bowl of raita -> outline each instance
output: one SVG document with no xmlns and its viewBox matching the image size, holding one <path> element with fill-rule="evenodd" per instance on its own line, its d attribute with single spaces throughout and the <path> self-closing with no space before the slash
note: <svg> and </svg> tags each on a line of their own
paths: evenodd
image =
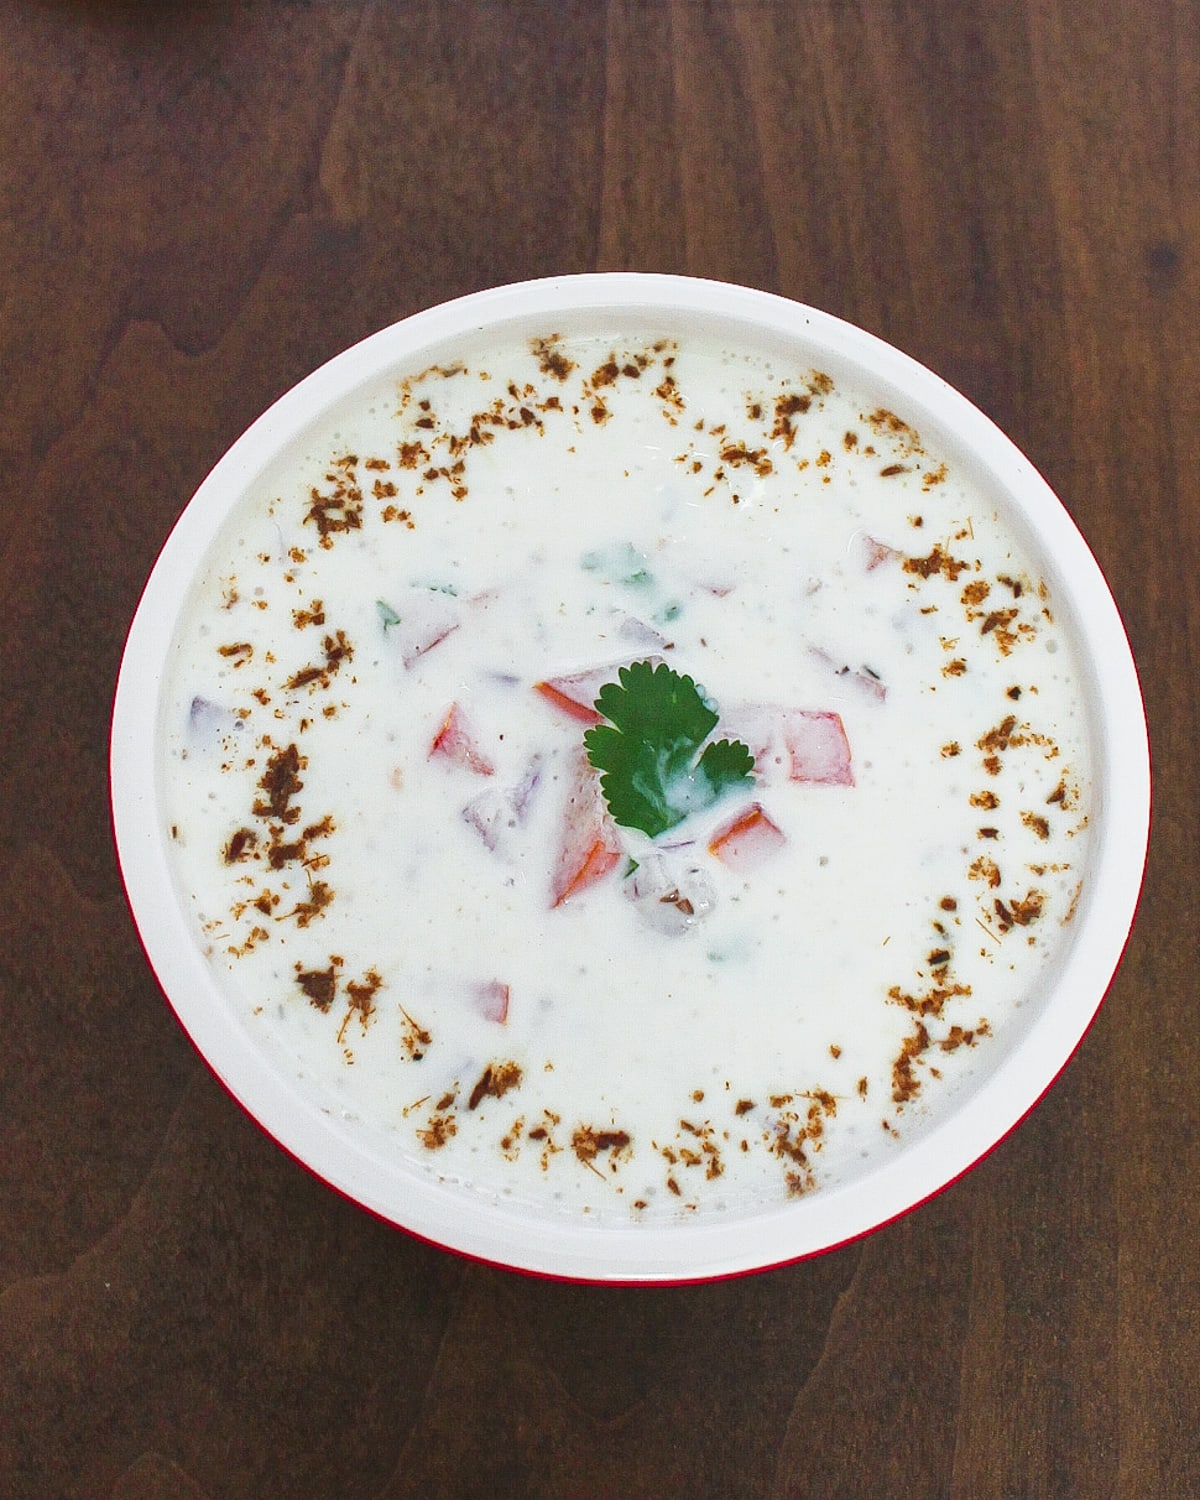
<svg viewBox="0 0 1200 1500">
<path fill-rule="evenodd" d="M 1063 1069 L 1101 1004 L 1130 930 L 1141 882 L 1149 816 L 1148 742 L 1134 663 L 1108 586 L 1068 513 L 1025 457 L 967 400 L 906 355 L 832 316 L 756 290 L 684 278 L 619 274 L 555 278 L 485 291 L 409 317 L 335 357 L 274 404 L 215 465 L 166 540 L 132 623 L 115 700 L 111 754 L 113 820 L 128 900 L 150 963 L 181 1024 L 232 1095 L 289 1153 L 366 1209 L 441 1246 L 523 1271 L 609 1282 L 688 1281 L 748 1271 L 818 1253 L 880 1226 L 954 1181 L 1016 1125 Z"/>
</svg>

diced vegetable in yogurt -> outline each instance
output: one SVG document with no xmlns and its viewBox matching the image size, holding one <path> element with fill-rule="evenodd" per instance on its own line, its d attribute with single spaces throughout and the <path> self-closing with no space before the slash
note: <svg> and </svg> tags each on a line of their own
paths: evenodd
<svg viewBox="0 0 1200 1500">
<path fill-rule="evenodd" d="M 602 795 L 600 780 L 582 754 L 573 756 L 561 819 L 559 843 L 551 887 L 551 905 L 555 907 L 578 895 L 615 868 L 622 856 L 622 848 Z"/>
<path fill-rule="evenodd" d="M 592 725 L 600 722 L 600 715 L 593 706 L 595 698 L 607 675 L 607 669 L 592 670 L 537 682 L 533 687 L 552 705 L 567 715 L 585 724 Z"/>
<path fill-rule="evenodd" d="M 621 667 L 630 665 L 634 658 L 628 657 L 617 662 L 535 682 L 534 689 L 558 710 L 586 725 L 592 726 L 600 723 L 602 717 L 595 707 L 596 700 L 605 684 L 615 680 Z M 652 654 L 642 658 L 655 667 L 664 659 L 660 655 Z M 623 620 L 620 626 L 621 635 L 627 635 L 629 621 Z M 660 644 L 656 636 L 653 643 Z"/>
<path fill-rule="evenodd" d="M 492 776 L 495 772 L 495 766 L 482 747 L 476 732 L 465 712 L 458 703 L 452 703 L 430 745 L 429 754 L 430 758 L 439 756 L 477 775 Z"/>
<path fill-rule="evenodd" d="M 377 604 L 380 621 L 391 646 L 397 651 L 405 667 L 410 669 L 418 659 L 446 639 L 451 632 L 459 628 L 462 611 L 454 599 L 436 590 L 413 586 L 392 594 L 396 606 L 381 599 Z"/>
<path fill-rule="evenodd" d="M 462 817 L 477 833 L 488 850 L 510 860 L 518 858 L 523 845 L 523 834 L 541 779 L 540 759 L 535 757 L 522 777 L 515 783 L 502 787 L 490 786 L 473 797 L 462 809 Z"/>
<path fill-rule="evenodd" d="M 480 1008 L 480 1012 L 486 1019 L 500 1025 L 507 1023 L 510 998 L 510 987 L 501 981 L 493 980 L 476 986 L 475 992 Z"/>
<path fill-rule="evenodd" d="M 756 768 L 763 779 L 776 779 L 781 776 L 792 781 L 834 786 L 853 786 L 854 780 L 850 746 L 840 712 L 823 709 L 808 709 L 782 705 L 740 704 L 731 708 L 721 723 L 726 732 L 737 735 L 750 746 Z"/>
<path fill-rule="evenodd" d="M 697 926 L 714 910 L 717 898 L 714 880 L 697 858 L 694 844 L 645 853 L 627 872 L 623 892 L 647 922 L 665 933 L 683 933 Z"/>
<path fill-rule="evenodd" d="M 787 841 L 786 836 L 760 804 L 754 803 L 714 833 L 708 847 L 710 853 L 734 870 L 752 871 L 772 857 Z"/>
<path fill-rule="evenodd" d="M 1087 870 L 1091 781 L 1086 712 L 1072 637 L 1040 568 L 979 478 L 927 445 L 918 419 L 766 342 L 726 348 L 717 333 L 637 327 L 615 320 L 466 345 L 384 380 L 300 439 L 229 520 L 187 605 L 163 693 L 162 808 L 181 900 L 247 1034 L 344 1126 L 456 1192 L 604 1221 L 664 1224 L 787 1202 L 856 1176 L 945 1114 L 1019 1029 L 1065 947 Z"/>
</svg>

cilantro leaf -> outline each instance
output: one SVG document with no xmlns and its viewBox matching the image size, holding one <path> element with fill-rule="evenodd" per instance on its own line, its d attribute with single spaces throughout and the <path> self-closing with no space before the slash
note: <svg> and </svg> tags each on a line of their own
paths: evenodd
<svg viewBox="0 0 1200 1500">
<path fill-rule="evenodd" d="M 712 805 L 727 792 L 748 783 L 755 763 L 746 745 L 728 740 L 704 744 L 718 722 L 718 714 L 704 698 L 691 677 L 677 673 L 665 665 L 642 661 L 620 669 L 617 682 L 603 685 L 594 705 L 605 722 L 588 730 L 583 737 L 589 760 L 598 772 L 611 815 L 621 825 L 640 829 L 653 838 L 677 825 L 691 813 Z"/>
<path fill-rule="evenodd" d="M 739 741 L 724 740 L 707 744 L 696 767 L 697 774 L 704 777 L 713 788 L 713 802 L 729 787 L 742 784 L 750 778 L 755 764 L 754 758 L 746 745 Z"/>
</svg>

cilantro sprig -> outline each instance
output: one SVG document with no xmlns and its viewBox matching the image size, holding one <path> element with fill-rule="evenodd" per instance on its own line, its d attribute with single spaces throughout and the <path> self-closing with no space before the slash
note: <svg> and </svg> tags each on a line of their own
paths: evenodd
<svg viewBox="0 0 1200 1500">
<path fill-rule="evenodd" d="M 603 685 L 594 706 L 605 721 L 584 733 L 585 750 L 592 765 L 600 774 L 601 787 L 613 819 L 623 826 L 639 829 L 653 838 L 676 826 L 692 813 L 712 805 L 729 791 L 748 784 L 755 762 L 746 744 L 728 739 L 705 744 L 719 719 L 690 676 L 678 674 L 666 665 L 643 661 L 618 669 L 618 681 Z"/>
</svg>

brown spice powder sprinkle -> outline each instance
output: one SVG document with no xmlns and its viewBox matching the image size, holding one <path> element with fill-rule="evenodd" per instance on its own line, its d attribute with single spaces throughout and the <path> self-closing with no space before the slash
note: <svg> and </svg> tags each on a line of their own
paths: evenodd
<svg viewBox="0 0 1200 1500">
<path fill-rule="evenodd" d="M 318 880 L 311 883 L 308 899 L 297 903 L 294 909 L 288 915 L 295 918 L 299 927 L 305 928 L 334 901 L 334 892 L 326 882 Z"/>
<path fill-rule="evenodd" d="M 298 630 L 311 626 L 325 624 L 323 601 L 315 598 L 306 609 L 293 610 L 293 623 Z"/>
<path fill-rule="evenodd" d="M 929 1032 L 923 1023 L 918 1022 L 914 1032 L 904 1039 L 900 1053 L 893 1064 L 892 1079 L 892 1102 L 902 1105 L 911 1101 L 920 1091 L 920 1083 L 915 1074 L 915 1066 L 918 1060 L 928 1050 L 930 1043 Z"/>
<path fill-rule="evenodd" d="M 332 487 L 329 493 L 323 493 L 314 485 L 310 490 L 310 506 L 302 521 L 316 525 L 322 547 L 330 547 L 333 535 L 360 529 L 362 524 L 363 492 L 354 481 L 353 471 L 357 458 L 348 457 L 339 462 L 346 472 L 341 474 L 333 473 L 327 475 L 326 480 Z"/>
<path fill-rule="evenodd" d="M 627 1153 L 631 1143 L 631 1138 L 627 1131 L 614 1129 L 598 1130 L 591 1126 L 581 1125 L 573 1132 L 571 1145 L 575 1155 L 582 1164 L 599 1173 L 595 1164 L 598 1156 L 608 1153 L 610 1170 L 616 1172 L 622 1155 Z"/>
<path fill-rule="evenodd" d="M 881 433 L 885 432 L 904 439 L 908 445 L 919 451 L 920 446 L 918 435 L 912 427 L 892 411 L 885 408 L 878 408 L 865 419 L 874 430 Z"/>
<path fill-rule="evenodd" d="M 314 1006 L 323 1013 L 328 1012 L 332 1005 L 336 994 L 337 983 L 336 964 L 331 961 L 329 967 L 323 970 L 305 970 L 298 961 L 296 966 L 296 980 L 301 990 Z"/>
<path fill-rule="evenodd" d="M 257 835 L 252 829 L 244 828 L 237 829 L 227 843 L 223 852 L 223 859 L 226 864 L 236 863 L 251 855 L 255 850 L 257 843 Z"/>
<path fill-rule="evenodd" d="M 303 840 L 285 842 L 280 839 L 280 830 L 272 829 L 272 841 L 268 848 L 268 861 L 272 870 L 280 870 L 287 864 L 295 862 L 303 863 L 307 853 L 306 845 Z"/>
<path fill-rule="evenodd" d="M 1030 925 L 1041 916 L 1045 898 L 1041 892 L 1030 889 L 1024 899 L 1012 899 L 1006 903 L 997 897 L 994 902 L 994 908 L 999 926 L 1002 932 L 1008 931 L 1015 925 L 1025 927 Z"/>
<path fill-rule="evenodd" d="M 957 581 L 960 574 L 969 569 L 969 564 L 963 560 L 954 558 L 938 544 L 924 557 L 906 557 L 902 564 L 903 571 L 925 579 L 939 574 L 952 581 Z"/>
<path fill-rule="evenodd" d="M 798 393 L 788 393 L 777 398 L 774 407 L 775 422 L 770 435 L 772 439 L 782 439 L 785 449 L 790 449 L 794 441 L 795 427 L 792 417 L 807 413 L 811 406 L 812 400 L 811 396 Z"/>
<path fill-rule="evenodd" d="M 428 1125 L 425 1129 L 417 1131 L 417 1138 L 426 1149 L 435 1150 L 444 1147 L 457 1132 L 457 1123 L 452 1115 L 435 1115 L 430 1118 Z"/>
<path fill-rule="evenodd" d="M 400 444 L 398 448 L 398 462 L 402 468 L 414 470 L 428 463 L 430 455 L 425 446 L 419 440 Z"/>
<path fill-rule="evenodd" d="M 321 643 L 326 658 L 322 665 L 313 665 L 300 670 L 287 680 L 285 686 L 290 690 L 296 690 L 302 687 L 312 687 L 315 683 L 327 689 L 333 676 L 339 671 L 342 663 L 353 659 L 353 647 L 340 628 L 335 635 L 326 635 Z"/>
<path fill-rule="evenodd" d="M 1011 745 L 1025 743 L 1016 733 L 1017 720 L 1015 715 L 1007 715 L 1000 724 L 983 735 L 976 743 L 979 749 L 990 754 L 1007 750 Z"/>
<path fill-rule="evenodd" d="M 915 995 L 905 992 L 898 986 L 891 987 L 888 992 L 889 998 L 918 1015 L 940 1017 L 948 1000 L 971 995 L 971 986 L 959 983 L 940 982 L 933 985 L 922 995 Z"/>
<path fill-rule="evenodd" d="M 984 1021 L 979 1026 L 973 1029 L 964 1028 L 956 1024 L 951 1026 L 946 1036 L 936 1043 L 942 1052 L 951 1053 L 963 1046 L 974 1046 L 978 1037 L 990 1035 L 990 1029 Z"/>
<path fill-rule="evenodd" d="M 305 766 L 305 760 L 294 743 L 276 751 L 269 757 L 266 771 L 257 786 L 267 794 L 266 801 L 256 800 L 251 809 L 256 817 L 272 817 L 285 824 L 293 823 L 299 819 L 299 809 L 290 807 L 290 800 L 304 787 L 298 773 Z"/>
<path fill-rule="evenodd" d="M 488 1064 L 474 1086 L 468 1100 L 468 1109 L 473 1112 L 486 1097 L 500 1098 L 512 1089 L 519 1086 L 523 1079 L 523 1071 L 519 1065 L 511 1060 L 502 1063 Z"/>
<path fill-rule="evenodd" d="M 419 1024 L 404 1008 L 400 1006 L 400 1012 L 402 1019 L 402 1029 L 401 1044 L 404 1051 L 411 1061 L 418 1061 L 423 1058 L 425 1051 L 432 1043 L 433 1038 L 430 1032 Z"/>
<path fill-rule="evenodd" d="M 722 461 L 735 467 L 745 465 L 751 466 L 759 476 L 765 476 L 773 472 L 774 466 L 765 449 L 749 449 L 744 442 L 726 444 L 721 448 L 719 456 Z"/>
<path fill-rule="evenodd" d="M 1001 882 L 1001 873 L 995 862 L 985 856 L 980 856 L 971 865 L 968 872 L 970 878 L 983 881 L 992 889 L 998 888 Z"/>
<path fill-rule="evenodd" d="M 357 1014 L 363 1026 L 375 1011 L 374 997 L 383 984 L 381 976 L 373 969 L 369 969 L 361 982 L 352 981 L 347 983 L 346 988 L 351 1013 Z"/>
<path fill-rule="evenodd" d="M 565 381 L 575 367 L 574 362 L 567 358 L 557 346 L 562 335 L 555 334 L 545 338 L 534 339 L 530 348 L 538 360 L 541 373 L 550 375 L 561 381 Z"/>
<path fill-rule="evenodd" d="M 981 634 L 988 634 L 996 631 L 1001 627 L 1009 625 L 1016 617 L 1019 612 L 1014 608 L 992 611 L 987 614 L 980 628 Z"/>
</svg>

